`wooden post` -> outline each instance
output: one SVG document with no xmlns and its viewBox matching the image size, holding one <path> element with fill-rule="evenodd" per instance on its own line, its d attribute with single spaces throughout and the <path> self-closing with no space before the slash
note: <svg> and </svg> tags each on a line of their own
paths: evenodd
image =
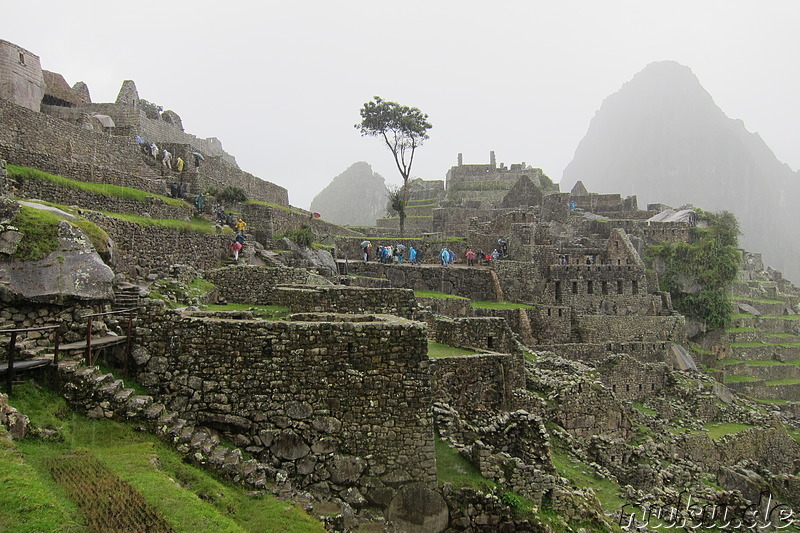
<svg viewBox="0 0 800 533">
<path fill-rule="evenodd" d="M 131 309 L 128 314 L 127 334 L 125 353 L 123 374 L 126 378 L 128 377 L 129 365 L 130 353 L 132 338 L 133 309 Z"/>
<path fill-rule="evenodd" d="M 88 319 L 87 331 L 86 336 L 86 348 L 85 355 L 86 363 L 89 367 L 93 365 L 91 350 L 91 336 L 92 332 L 93 318 L 90 316 Z"/>
<path fill-rule="evenodd" d="M 58 387 L 59 379 L 59 367 L 58 369 L 59 361 L 59 355 L 60 335 L 60 328 L 55 330 L 54 343 L 53 365 L 54 369 L 55 383 Z"/>
<path fill-rule="evenodd" d="M 11 335 L 8 352 L 7 386 L 6 388 L 8 396 L 10 397 L 12 393 L 14 374 L 14 354 L 16 342 L 17 333 L 15 330 Z"/>
</svg>

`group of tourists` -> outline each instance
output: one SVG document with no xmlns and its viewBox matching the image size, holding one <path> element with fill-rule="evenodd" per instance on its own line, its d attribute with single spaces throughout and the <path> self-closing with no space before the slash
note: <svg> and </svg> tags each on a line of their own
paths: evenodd
<svg viewBox="0 0 800 533">
<path fill-rule="evenodd" d="M 375 249 L 375 259 L 379 261 L 383 264 L 401 264 L 405 262 L 407 256 L 407 262 L 413 264 L 421 264 L 422 254 L 412 246 L 407 247 L 401 243 L 395 245 L 378 245 Z M 373 244 L 369 241 L 365 241 L 361 243 L 362 257 L 364 262 L 368 262 L 373 255 Z"/>
<path fill-rule="evenodd" d="M 230 243 L 229 249 L 231 252 L 234 261 L 238 261 L 239 254 L 245 242 L 245 232 L 247 224 L 242 218 L 238 218 L 237 222 L 233 225 L 236 232 L 236 236 L 234 241 Z"/>
<path fill-rule="evenodd" d="M 135 139 L 144 154 L 152 157 L 158 163 L 159 159 L 161 163 L 161 175 L 164 176 L 167 170 L 173 171 L 173 155 L 165 148 L 159 151 L 158 146 L 153 142 L 145 140 L 140 136 L 136 134 Z M 174 170 L 180 173 L 184 172 L 186 163 L 182 157 L 178 156 L 175 160 Z M 195 169 L 199 169 L 201 161 L 205 160 L 201 153 L 192 152 L 195 164 Z"/>
</svg>

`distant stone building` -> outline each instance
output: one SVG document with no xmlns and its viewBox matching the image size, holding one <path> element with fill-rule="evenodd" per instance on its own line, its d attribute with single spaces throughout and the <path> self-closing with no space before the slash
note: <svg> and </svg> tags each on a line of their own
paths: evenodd
<svg viewBox="0 0 800 533">
<path fill-rule="evenodd" d="M 23 48 L 7 41 L 0 40 L 0 97 L 9 100 L 18 105 L 38 112 L 45 93 L 45 82 L 39 57 Z"/>
</svg>

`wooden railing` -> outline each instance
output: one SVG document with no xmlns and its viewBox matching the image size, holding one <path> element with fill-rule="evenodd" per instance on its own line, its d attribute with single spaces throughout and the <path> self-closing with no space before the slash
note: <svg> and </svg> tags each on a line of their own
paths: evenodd
<svg viewBox="0 0 800 533">
<path fill-rule="evenodd" d="M 30 332 L 55 330 L 53 364 L 57 369 L 58 365 L 59 348 L 61 329 L 62 325 L 55 325 L 51 326 L 47 326 L 31 328 L 0 329 L 0 334 L 11 334 L 8 351 L 8 365 L 6 375 L 6 393 L 10 396 L 12 392 L 14 377 L 15 373 L 14 369 L 17 334 Z"/>
<path fill-rule="evenodd" d="M 91 366 L 95 363 L 92 351 L 92 337 L 91 337 L 93 321 L 94 317 L 113 315 L 119 315 L 126 314 L 128 318 L 126 332 L 124 366 L 123 374 L 127 377 L 128 371 L 132 332 L 132 326 L 134 315 L 138 308 L 125 309 L 100 313 L 96 313 L 82 316 L 82 318 L 88 318 L 87 328 L 85 337 L 86 341 L 85 358 L 87 364 Z"/>
</svg>

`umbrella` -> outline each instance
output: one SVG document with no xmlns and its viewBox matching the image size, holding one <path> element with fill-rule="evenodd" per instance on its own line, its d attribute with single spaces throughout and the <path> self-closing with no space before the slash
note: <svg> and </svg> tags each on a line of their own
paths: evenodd
<svg viewBox="0 0 800 533">
<path fill-rule="evenodd" d="M 197 152 L 191 152 L 191 153 L 193 156 L 201 161 L 204 161 L 204 156 L 201 154 Z"/>
<path fill-rule="evenodd" d="M 401 244 L 397 244 L 399 245 L 396 245 L 396 249 L 402 252 L 406 250 L 406 246 Z"/>
<path fill-rule="evenodd" d="M 360 247 L 363 248 L 364 248 L 370 245 L 371 243 L 371 242 L 367 240 L 360 242 Z"/>
</svg>

